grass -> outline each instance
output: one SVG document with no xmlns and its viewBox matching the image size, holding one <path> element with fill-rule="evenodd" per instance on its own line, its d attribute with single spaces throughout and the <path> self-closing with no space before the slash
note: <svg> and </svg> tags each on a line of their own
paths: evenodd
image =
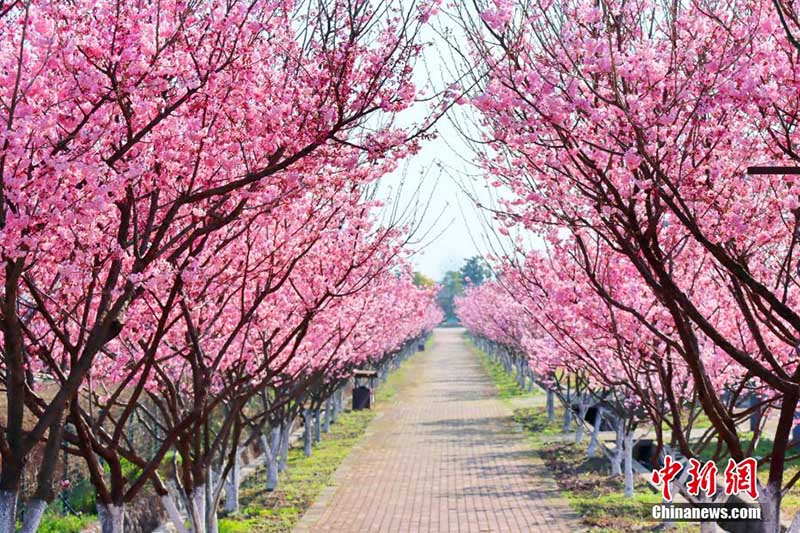
<svg viewBox="0 0 800 533">
<path fill-rule="evenodd" d="M 263 466 L 243 481 L 240 494 L 241 510 L 238 514 L 219 519 L 219 533 L 273 533 L 290 531 L 300 520 L 303 514 L 325 488 L 331 484 L 334 473 L 366 431 L 367 425 L 377 414 L 374 410 L 344 411 L 327 434 L 323 434 L 321 442 L 314 446 L 312 457 L 305 457 L 302 448 L 297 447 L 290 450 L 288 458 L 288 468 L 281 476 L 278 488 L 272 492 L 265 491 L 266 473 Z M 399 391 L 411 384 L 414 377 L 406 361 L 376 390 L 376 401 L 381 404 L 397 401 Z M 430 348 L 431 338 L 425 348 Z"/>
<path fill-rule="evenodd" d="M 40 533 L 79 533 L 96 520 L 96 516 L 92 515 L 84 515 L 80 516 L 68 515 L 63 515 L 52 509 L 48 509 L 43 516 L 39 527 L 37 531 Z M 19 523 L 17 528 L 21 527 L 21 523 Z"/>
<path fill-rule="evenodd" d="M 605 458 L 587 458 L 588 436 L 582 443 L 576 444 L 562 433 L 563 407 L 557 404 L 555 420 L 550 422 L 542 405 L 532 407 L 518 407 L 513 409 L 513 421 L 524 430 L 530 447 L 543 461 L 552 474 L 563 496 L 581 517 L 583 524 L 594 532 L 613 533 L 651 531 L 660 529 L 661 525 L 650 518 L 651 506 L 661 502 L 661 496 L 644 480 L 638 477 L 635 483 L 635 494 L 633 498 L 624 498 L 623 493 L 623 480 L 619 477 L 613 479 L 610 475 L 610 465 Z M 496 386 L 500 398 L 508 402 L 514 398 L 534 394 L 520 389 L 513 377 L 506 372 L 502 365 L 493 361 L 473 344 L 469 343 L 471 348 L 479 357 L 484 368 Z M 681 524 L 676 531 L 696 531 L 698 526 L 690 524 Z"/>
<path fill-rule="evenodd" d="M 489 375 L 492 381 L 496 386 L 499 398 L 506 401 L 513 398 L 526 397 L 532 397 L 536 396 L 538 392 L 538 388 L 534 388 L 534 390 L 529 392 L 520 388 L 512 375 L 507 372 L 502 364 L 494 361 L 484 352 L 480 349 L 467 337 L 466 341 L 471 351 L 478 356 L 484 369 Z"/>
<path fill-rule="evenodd" d="M 554 436 L 558 440 L 562 440 L 563 435 L 560 423 L 548 421 L 546 414 L 540 407 L 516 408 L 513 414 L 514 421 L 524 429 L 529 434 L 528 437 L 538 443 L 543 443 L 554 440 Z M 556 420 L 562 420 L 563 416 L 563 409 L 559 405 L 556 409 Z"/>
<path fill-rule="evenodd" d="M 265 491 L 266 473 L 262 467 L 244 481 L 241 488 L 240 499 L 243 509 L 236 515 L 220 519 L 220 533 L 259 532 L 288 532 L 300 519 L 303 513 L 330 482 L 335 471 L 364 433 L 375 412 L 370 410 L 344 411 L 330 431 L 314 449 L 311 457 L 305 457 L 300 447 L 291 448 L 288 458 L 288 469 L 282 474 L 278 489 L 272 492 Z"/>
<path fill-rule="evenodd" d="M 381 402 L 392 403 L 398 401 L 397 395 L 399 390 L 404 389 L 414 384 L 415 377 L 411 372 L 407 360 L 388 377 L 386 381 L 377 388 L 376 395 L 376 402 L 381 403 Z M 429 352 L 433 345 L 433 336 L 430 336 L 425 343 L 425 350 Z"/>
<path fill-rule="evenodd" d="M 543 459 L 546 466 L 551 471 L 562 494 L 577 513 L 581 515 L 583 523 L 593 531 L 608 532 L 636 532 L 657 530 L 660 525 L 650 518 L 650 506 L 661 502 L 661 496 L 644 480 L 638 477 L 635 481 L 635 494 L 633 498 L 624 498 L 623 493 L 623 480 L 619 477 L 613 479 L 610 475 L 610 466 L 606 457 L 588 458 L 587 453 L 588 437 L 580 444 L 572 443 L 572 434 L 566 440 L 560 428 L 564 409 L 560 405 L 556 409 L 556 421 L 548 421 L 546 413 L 540 408 L 523 408 L 514 410 L 514 419 L 527 433 L 529 445 Z M 683 524 L 678 531 L 695 531 L 696 527 Z"/>
</svg>

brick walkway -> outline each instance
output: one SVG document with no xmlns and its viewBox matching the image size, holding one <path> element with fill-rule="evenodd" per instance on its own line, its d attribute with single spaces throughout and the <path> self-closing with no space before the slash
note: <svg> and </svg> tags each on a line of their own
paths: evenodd
<svg viewBox="0 0 800 533">
<path fill-rule="evenodd" d="M 366 435 L 336 473 L 334 486 L 326 490 L 303 518 L 295 532 L 389 532 L 580 531 L 580 525 L 564 500 L 559 497 L 554 482 L 547 471 L 526 447 L 523 436 L 511 427 L 509 407 L 495 398 L 495 389 L 464 342 L 461 329 L 438 329 L 433 349 L 414 358 L 410 364 L 417 383 L 399 391 L 397 403 L 384 407 L 382 413 L 371 424 Z"/>
</svg>

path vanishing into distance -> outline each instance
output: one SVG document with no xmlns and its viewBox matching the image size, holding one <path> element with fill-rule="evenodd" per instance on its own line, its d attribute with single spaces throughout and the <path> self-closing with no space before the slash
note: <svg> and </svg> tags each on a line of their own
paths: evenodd
<svg viewBox="0 0 800 533">
<path fill-rule="evenodd" d="M 409 383 L 402 385 L 393 404 L 379 406 L 381 412 L 370 425 L 364 438 L 353 450 L 336 473 L 333 486 L 326 489 L 304 516 L 294 532 L 413 532 L 578 531 L 582 529 L 577 517 L 559 494 L 554 480 L 541 462 L 526 445 L 524 436 L 511 421 L 511 408 L 497 398 L 496 389 L 465 341 L 462 329 L 435 329 L 433 349 L 414 357 L 409 363 Z"/>
</svg>

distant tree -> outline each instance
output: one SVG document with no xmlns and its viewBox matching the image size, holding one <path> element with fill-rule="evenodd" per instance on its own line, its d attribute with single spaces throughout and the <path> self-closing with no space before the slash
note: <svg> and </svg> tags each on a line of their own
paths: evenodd
<svg viewBox="0 0 800 533">
<path fill-rule="evenodd" d="M 428 277 L 421 272 L 415 271 L 413 275 L 413 282 L 415 286 L 420 287 L 431 287 L 435 286 L 435 282 L 432 278 Z"/>
<path fill-rule="evenodd" d="M 455 312 L 455 304 L 454 300 L 456 296 L 463 294 L 464 286 L 462 275 L 460 271 L 447 271 L 440 283 L 441 287 L 437 295 L 437 303 L 442 309 L 444 313 L 446 321 L 452 321 L 457 320 Z"/>
<path fill-rule="evenodd" d="M 466 260 L 466 261 L 460 270 L 462 281 L 464 285 L 480 285 L 491 277 L 491 271 L 484 259 L 480 256 L 474 256 Z"/>
</svg>

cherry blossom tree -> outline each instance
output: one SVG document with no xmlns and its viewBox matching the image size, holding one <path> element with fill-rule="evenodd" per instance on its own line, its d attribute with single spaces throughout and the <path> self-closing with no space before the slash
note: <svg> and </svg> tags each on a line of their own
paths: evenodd
<svg viewBox="0 0 800 533">
<path fill-rule="evenodd" d="M 494 185 L 508 187 L 514 198 L 506 204 L 507 225 L 519 223 L 557 244 L 565 227 L 578 239 L 598 240 L 628 263 L 670 319 L 677 341 L 673 346 L 689 368 L 702 406 L 727 451 L 739 461 L 753 452 L 737 424 L 747 412 L 731 410 L 730 388 L 716 388 L 707 354 L 713 354 L 715 366 L 739 367 L 733 373 L 762 391 L 763 409 L 778 410 L 772 452 L 760 461 L 770 471 L 760 494 L 764 531 L 776 531 L 780 524 L 780 497 L 797 479 L 784 480 L 784 468 L 797 401 L 796 271 L 791 267 L 795 244 L 796 196 L 791 177 L 746 174 L 747 166 L 789 161 L 794 130 L 791 114 L 796 84 L 792 58 L 796 52 L 771 2 L 745 2 L 712 6 L 701 2 L 660 4 L 648 2 L 598 4 L 580 1 L 554 4 L 496 2 L 479 7 L 480 24 L 466 24 L 479 65 L 489 73 L 481 95 L 473 100 L 482 114 L 491 148 L 481 158 Z M 712 300 L 697 287 L 714 288 Z M 699 272 L 709 274 L 698 284 Z"/>
<path fill-rule="evenodd" d="M 45 445 L 28 531 L 53 495 L 52 475 L 62 437 L 85 456 L 100 452 L 85 424 L 73 424 L 86 413 L 79 394 L 99 357 L 124 354 L 123 341 L 145 333 L 146 361 L 156 358 L 176 316 L 161 312 L 164 322 L 148 322 L 154 304 L 164 311 L 177 302 L 183 277 L 191 274 L 197 253 L 226 245 L 216 234 L 252 211 L 266 212 L 298 199 L 310 187 L 341 187 L 347 180 L 374 179 L 379 173 L 354 171 L 362 165 L 386 164 L 415 150 L 420 129 L 404 130 L 393 125 L 393 116 L 416 98 L 410 74 L 420 47 L 419 32 L 434 6 L 331 2 L 309 6 L 292 1 L 255 1 L 247 2 L 151 3 L 81 2 L 71 4 L 15 2 L 0 7 L 0 60 L 5 67 L 0 85 L 0 146 L 0 251 L 4 264 L 2 283 L 3 382 L 6 389 L 6 414 L 1 438 L 0 513 L 3 529 L 12 528 L 21 473 L 32 448 Z M 121 511 L 103 503 L 104 523 L 121 524 Z M 106 500 L 118 502 L 122 497 L 114 487 Z M 130 372 L 131 367 L 118 360 L 114 368 Z M 67 421 L 75 426 L 74 434 L 63 434 Z"/>
</svg>

